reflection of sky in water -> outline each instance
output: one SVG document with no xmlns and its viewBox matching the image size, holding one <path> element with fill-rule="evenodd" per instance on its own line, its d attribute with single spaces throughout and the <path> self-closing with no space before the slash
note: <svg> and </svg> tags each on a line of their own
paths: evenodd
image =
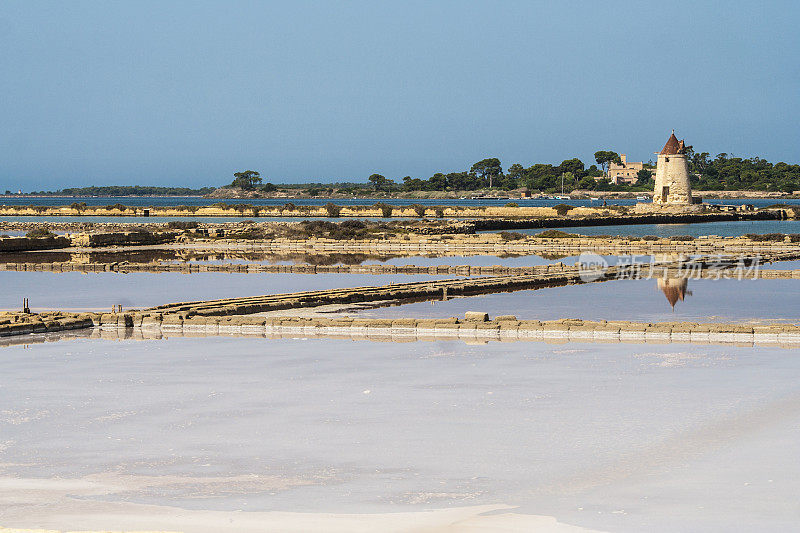
<svg viewBox="0 0 800 533">
<path fill-rule="evenodd" d="M 791 261 L 780 261 L 769 263 L 762 264 L 760 268 L 764 269 L 781 270 L 795 270 L 800 269 L 800 260 L 795 260 Z"/>
<path fill-rule="evenodd" d="M 744 321 L 752 319 L 776 320 L 785 319 L 795 322 L 800 320 L 800 282 L 793 280 L 704 280 L 689 280 L 683 291 L 689 291 L 684 300 L 678 299 L 673 310 L 670 304 L 670 297 L 659 288 L 656 280 L 624 280 L 461 298 L 454 298 L 448 301 L 425 302 L 361 311 L 357 316 L 370 317 L 462 317 L 466 311 L 486 312 L 493 316 L 510 314 L 522 319 L 550 320 L 564 318 L 576 318 L 592 320 L 671 321 Z"/>
<path fill-rule="evenodd" d="M 739 236 L 749 233 L 800 233 L 800 220 L 786 220 L 782 221 L 744 221 L 712 222 L 685 224 L 648 224 L 572 227 L 554 228 L 565 232 L 583 235 L 606 235 L 637 236 L 654 235 L 664 237 L 684 235 L 690 235 L 696 237 L 706 235 L 729 236 Z M 526 234 L 536 234 L 545 230 L 541 228 L 536 229 L 512 230 Z"/>
<path fill-rule="evenodd" d="M 12 237 L 19 237 L 26 236 L 29 230 L 6 230 L 0 229 L 0 236 L 6 235 Z M 63 235 L 69 232 L 58 230 L 52 230 L 51 228 L 50 232 L 59 235 Z"/>
<path fill-rule="evenodd" d="M 577 260 L 577 256 L 561 257 L 551 259 L 535 255 L 498 257 L 500 256 L 475 255 L 473 256 L 441 256 L 437 257 L 415 256 L 390 257 L 378 259 L 355 260 L 353 256 L 335 262 L 320 261 L 321 255 L 313 258 L 300 256 L 290 259 L 267 258 L 262 260 L 227 259 L 191 261 L 193 263 L 231 263 L 240 264 L 251 263 L 289 265 L 303 263 L 311 259 L 322 264 L 377 264 L 401 266 L 407 265 L 426 266 L 446 265 L 459 266 L 465 265 L 474 266 L 492 266 L 499 265 L 509 267 L 519 267 L 544 265 L 561 262 L 572 266 Z M 609 261 L 613 262 L 613 258 L 609 257 Z"/>
<path fill-rule="evenodd" d="M 263 274 L 207 273 L 182 274 L 178 273 L 98 273 L 0 272 L 0 285 L 3 289 L 0 299 L 0 309 L 18 309 L 24 297 L 29 298 L 32 309 L 110 309 L 112 305 L 121 304 L 126 308 L 137 307 L 147 307 L 176 302 L 228 298 L 334 288 L 377 285 L 439 279 L 447 276 L 324 274 Z"/>
<path fill-rule="evenodd" d="M 564 523 L 607 531 L 790 531 L 797 522 L 796 496 L 800 490 L 800 359 L 787 349 L 767 347 L 517 342 L 470 345 L 455 341 L 392 343 L 330 339 L 279 340 L 217 337 L 115 342 L 79 340 L 0 349 L 4 369 L 0 376 L 4 417 L 26 417 L 25 423 L 4 424 L 0 460 L 10 477 L 68 478 L 99 473 L 113 488 L 118 474 L 202 478 L 184 490 L 152 490 L 141 484 L 107 499 L 166 505 L 190 509 L 366 513 L 421 510 L 483 504 L 508 504 L 514 513 L 554 516 Z M 217 484 L 209 477 L 251 475 L 301 478 L 312 483 L 285 490 L 263 490 L 258 486 Z"/>
</svg>

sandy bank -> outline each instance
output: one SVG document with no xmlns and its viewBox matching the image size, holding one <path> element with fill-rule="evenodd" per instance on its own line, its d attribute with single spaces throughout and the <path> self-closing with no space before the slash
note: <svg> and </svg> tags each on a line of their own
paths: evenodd
<svg viewBox="0 0 800 533">
<path fill-rule="evenodd" d="M 404 532 L 435 533 L 439 532 L 530 531 L 550 533 L 573 533 L 597 531 L 561 523 L 552 517 L 514 513 L 513 507 L 499 504 L 391 513 L 359 514 L 190 510 L 166 506 L 103 501 L 103 497 L 139 484 L 136 478 L 91 477 L 82 479 L 34 479 L 0 478 L 0 533 L 55 533 L 80 531 L 84 533 L 115 531 L 209 533 L 244 533 L 325 531 L 331 533 Z M 149 478 L 148 483 L 158 483 L 158 478 Z M 165 483 L 174 483 L 174 478 L 165 479 Z"/>
</svg>

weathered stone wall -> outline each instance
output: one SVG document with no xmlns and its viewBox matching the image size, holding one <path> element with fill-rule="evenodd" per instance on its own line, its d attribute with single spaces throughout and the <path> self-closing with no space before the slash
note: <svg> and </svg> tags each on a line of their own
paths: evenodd
<svg viewBox="0 0 800 533">
<path fill-rule="evenodd" d="M 444 218 L 487 219 L 545 219 L 566 220 L 603 217 L 620 217 L 620 224 L 632 224 L 645 223 L 634 219 L 625 223 L 625 214 L 630 208 L 618 206 L 574 207 L 561 216 L 554 207 L 520 206 L 516 207 L 496 206 L 426 206 L 423 218 L 411 206 L 393 206 L 391 217 L 417 219 L 422 218 L 433 219 L 438 217 L 437 210 Z M 295 217 L 299 219 L 311 217 L 322 217 L 335 221 L 339 218 L 363 217 L 384 217 L 383 211 L 373 206 L 341 206 L 338 217 L 330 217 L 328 211 L 322 206 L 305 206 L 288 209 L 278 206 L 232 206 L 222 207 L 214 206 L 191 208 L 177 206 L 148 209 L 149 217 L 244 217 L 248 218 Z M 100 221 L 105 217 L 135 216 L 140 218 L 143 214 L 141 208 L 130 208 L 124 211 L 110 210 L 100 207 L 91 207 L 79 210 L 69 207 L 0 206 L 0 216 L 46 216 L 50 217 L 69 216 L 96 218 Z"/>
<path fill-rule="evenodd" d="M 273 273 L 318 274 L 329 273 L 382 275 L 393 274 L 424 275 L 450 275 L 467 276 L 490 275 L 520 275 L 553 272 L 563 269 L 564 265 L 560 263 L 550 265 L 523 267 L 452 265 L 441 265 L 429 266 L 372 264 L 362 265 L 321 265 L 305 264 L 283 265 L 229 263 L 225 264 L 181 263 L 118 263 L 45 262 L 43 263 L 0 263 L 0 271 L 89 272 L 103 272 L 110 271 L 164 273 L 168 272 L 185 273 L 215 272 L 238 273 Z"/>
<path fill-rule="evenodd" d="M 754 326 L 726 323 L 666 322 L 647 323 L 620 321 L 587 321 L 576 319 L 565 319 L 549 321 L 519 320 L 512 316 L 499 317 L 491 321 L 470 320 L 453 318 L 431 319 L 382 319 L 265 317 L 261 316 L 207 317 L 150 316 L 139 325 L 120 329 L 122 322 L 113 315 L 103 315 L 96 335 L 103 335 L 103 331 L 111 331 L 110 335 L 159 337 L 163 334 L 170 336 L 245 335 L 271 338 L 320 336 L 387 341 L 440 340 L 444 338 L 483 341 L 505 341 L 526 340 L 556 342 L 609 342 L 759 344 L 776 345 L 794 348 L 800 345 L 800 325 L 770 324 Z"/>
<path fill-rule="evenodd" d="M 692 195 L 687 158 L 685 154 L 658 154 L 653 201 L 654 204 L 687 205 L 692 203 Z"/>
<path fill-rule="evenodd" d="M 41 313 L 0 313 L 0 337 L 20 335 L 35 333 L 43 333 L 91 327 L 95 321 L 94 317 L 91 313 L 82 314 L 53 311 Z"/>
<path fill-rule="evenodd" d="M 288 209 L 282 206 L 253 206 L 232 204 L 228 206 L 186 207 L 160 207 L 146 208 L 148 217 L 240 217 L 257 218 L 280 217 L 327 217 L 332 219 L 354 217 L 384 217 L 383 210 L 374 206 L 341 206 L 337 217 L 330 217 L 324 206 L 301 206 Z M 436 218 L 438 208 L 444 217 L 464 217 L 468 218 L 491 217 L 558 217 L 556 210 L 550 207 L 463 206 L 426 206 L 424 216 L 428 218 Z M 108 210 L 103 207 L 74 208 L 66 206 L 0 206 L 0 216 L 79 216 L 83 217 L 134 216 L 140 217 L 145 216 L 145 208 L 131 207 L 124 210 L 114 209 Z M 412 206 L 392 206 L 391 217 L 421 218 Z M 572 210 L 576 216 L 600 215 L 609 210 L 582 207 Z"/>
<path fill-rule="evenodd" d="M 528 237 L 517 240 L 505 240 L 498 234 L 480 234 L 476 235 L 455 235 L 431 236 L 409 235 L 404 238 L 352 240 L 340 240 L 316 238 L 301 240 L 277 239 L 244 243 L 233 241 L 216 243 L 219 249 L 277 253 L 367 253 L 398 255 L 422 255 L 426 254 L 449 255 L 492 255 L 515 254 L 521 255 L 548 254 L 567 256 L 578 255 L 584 251 L 618 255 L 629 254 L 700 254 L 704 255 L 721 253 L 772 256 L 800 251 L 800 243 L 784 242 L 758 242 L 743 238 L 700 238 L 688 241 L 675 241 L 668 239 L 647 240 L 620 238 L 595 238 L 585 237 L 552 239 Z"/>
<path fill-rule="evenodd" d="M 56 237 L 39 238 L 19 237 L 12 237 L 0 238 L 0 252 L 14 252 L 40 250 L 60 249 L 69 247 L 71 243 L 70 239 L 62 236 Z"/>
<path fill-rule="evenodd" d="M 92 247 L 115 246 L 140 245 L 152 245 L 173 242 L 180 232 L 160 232 L 138 231 L 131 231 L 129 232 L 97 233 L 84 233 L 71 235 L 72 245 L 76 247 Z"/>
<path fill-rule="evenodd" d="M 430 266 L 373 264 L 361 265 L 321 265 L 305 264 L 283 265 L 227 263 L 219 264 L 189 263 L 126 263 L 45 262 L 41 263 L 0 263 L 0 271 L 30 271 L 59 273 L 70 272 L 121 272 L 178 273 L 187 274 L 211 272 L 247 274 L 259 273 L 290 274 L 329 274 L 394 275 L 398 274 L 413 275 L 487 276 L 528 275 L 557 272 L 569 267 L 561 263 L 537 266 L 511 267 L 501 265 L 485 266 L 459 265 L 440 265 Z M 754 269 L 745 276 L 749 279 L 800 279 L 800 270 L 762 269 Z M 713 278 L 719 274 L 707 269 L 696 272 L 699 278 Z M 646 263 L 642 270 L 646 271 L 648 267 Z M 678 271 L 672 274 L 677 277 Z"/>
</svg>

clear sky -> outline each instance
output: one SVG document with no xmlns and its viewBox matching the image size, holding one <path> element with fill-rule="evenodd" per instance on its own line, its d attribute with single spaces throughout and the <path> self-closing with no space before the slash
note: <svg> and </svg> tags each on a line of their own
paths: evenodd
<svg viewBox="0 0 800 533">
<path fill-rule="evenodd" d="M 506 168 L 512 163 L 557 162 L 576 156 L 589 164 L 598 148 L 627 153 L 630 161 L 648 160 L 665 142 L 672 128 L 697 150 L 800 162 L 800 1 L 631 2 L 609 1 L 320 1 L 316 2 L 88 1 L 1 0 L 0 11 L 0 189 L 42 190 L 67 186 L 125 184 L 198 186 L 228 183 L 236 170 L 254 169 L 272 182 L 362 180 L 375 171 L 395 179 L 408 175 L 425 178 L 437 171 L 463 170 L 484 157 L 499 157 Z"/>
</svg>

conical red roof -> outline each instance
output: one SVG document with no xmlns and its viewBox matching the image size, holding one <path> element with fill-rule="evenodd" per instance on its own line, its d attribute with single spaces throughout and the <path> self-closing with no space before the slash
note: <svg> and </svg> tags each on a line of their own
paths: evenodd
<svg viewBox="0 0 800 533">
<path fill-rule="evenodd" d="M 679 148 L 679 142 L 675 135 L 674 136 L 674 129 L 671 135 L 664 147 L 660 153 L 663 154 L 678 154 Z"/>
</svg>

